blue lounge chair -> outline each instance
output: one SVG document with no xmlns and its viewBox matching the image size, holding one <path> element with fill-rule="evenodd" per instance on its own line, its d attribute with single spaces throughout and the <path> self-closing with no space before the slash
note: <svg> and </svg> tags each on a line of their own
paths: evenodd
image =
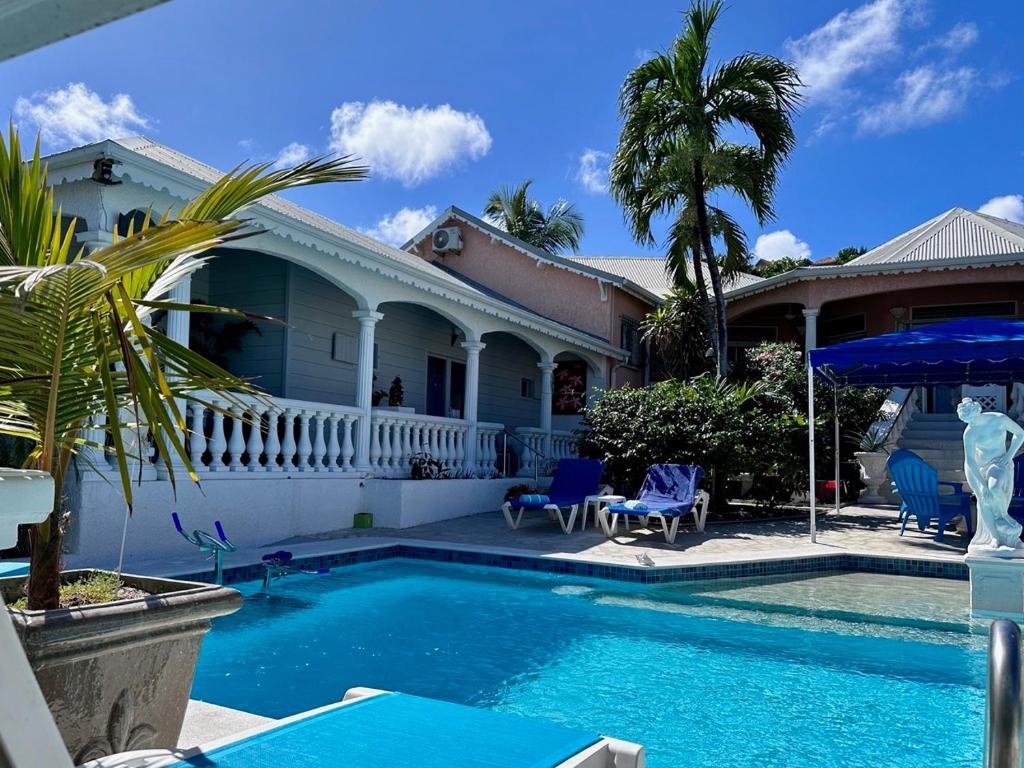
<svg viewBox="0 0 1024 768">
<path fill-rule="evenodd" d="M 594 495 L 598 492 L 604 468 L 603 461 L 591 459 L 560 459 L 556 467 L 551 486 L 546 494 L 525 495 L 503 503 L 502 510 L 509 526 L 513 531 L 519 527 L 524 511 L 546 511 L 552 519 L 557 519 L 563 532 L 567 534 L 572 531 L 579 508 L 584 504 L 586 497 Z M 568 516 L 563 512 L 568 509 Z"/>
<path fill-rule="evenodd" d="M 251 768 L 258 766 L 289 768 L 413 768 L 490 768 L 497 765 L 512 768 L 644 768 L 643 747 L 549 723 L 435 700 L 365 688 L 351 689 L 341 702 L 279 720 L 195 748 L 180 750 L 151 749 L 112 755 L 85 763 L 82 768 Z M 72 763 L 26 659 L 4 603 L 0 600 L 0 716 L 0 761 L 8 768 L 72 768 Z"/>
<path fill-rule="evenodd" d="M 892 454 L 886 464 L 892 480 L 893 489 L 901 498 L 900 516 L 902 537 L 911 516 L 915 516 L 920 530 L 926 530 L 934 517 L 939 527 L 934 540 L 942 542 L 946 525 L 958 517 L 964 517 L 969 537 L 973 535 L 971 512 L 971 494 L 963 491 L 963 483 L 938 480 L 936 469 L 927 464 L 920 456 L 906 449 L 899 449 Z M 948 494 L 939 494 L 939 486 L 951 487 L 952 492 Z"/>
<path fill-rule="evenodd" d="M 666 542 L 670 544 L 674 543 L 681 519 L 691 513 L 697 529 L 701 533 L 705 527 L 710 498 L 708 493 L 698 488 L 704 474 L 703 468 L 695 465 L 669 464 L 656 464 L 649 467 L 637 499 L 609 506 L 598 513 L 606 536 L 615 536 L 619 514 L 627 517 L 636 514 L 644 519 L 646 525 L 652 517 L 660 519 Z"/>
</svg>

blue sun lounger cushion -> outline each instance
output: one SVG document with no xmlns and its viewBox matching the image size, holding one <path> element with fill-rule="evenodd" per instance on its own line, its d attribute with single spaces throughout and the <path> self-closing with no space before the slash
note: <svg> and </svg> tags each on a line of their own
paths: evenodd
<svg viewBox="0 0 1024 768">
<path fill-rule="evenodd" d="M 502 509 L 509 527 L 514 530 L 518 528 L 523 512 L 529 510 L 545 510 L 557 516 L 564 533 L 570 533 L 578 511 L 587 497 L 596 494 L 600 485 L 604 469 L 603 462 L 599 460 L 566 458 L 558 461 L 550 487 L 545 495 L 528 494 L 506 502 Z M 563 510 L 568 510 L 568 518 L 563 514 Z M 513 516 L 513 510 L 519 514 Z"/>
<path fill-rule="evenodd" d="M 698 531 L 703 531 L 708 507 L 709 498 L 706 492 L 700 490 L 699 486 L 704 474 L 703 469 L 695 465 L 669 464 L 655 464 L 650 466 L 636 499 L 609 506 L 604 512 L 616 515 L 637 515 L 660 518 L 667 543 L 673 543 L 678 529 L 680 518 L 692 513 Z"/>
<path fill-rule="evenodd" d="M 404 694 L 388 693 L 323 711 L 175 764 L 173 768 L 397 768 L 497 768 L 552 768 L 601 740 L 599 736 L 540 721 Z"/>
</svg>

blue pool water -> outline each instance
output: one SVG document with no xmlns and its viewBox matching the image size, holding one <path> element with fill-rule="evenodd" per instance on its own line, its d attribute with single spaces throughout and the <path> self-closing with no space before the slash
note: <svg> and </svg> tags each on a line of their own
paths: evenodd
<svg viewBox="0 0 1024 768">
<path fill-rule="evenodd" d="M 977 638 L 905 623 L 878 633 L 844 615 L 842 622 L 789 611 L 781 624 L 750 602 L 751 589 L 744 590 L 743 610 L 702 603 L 700 595 L 679 585 L 644 586 L 560 576 L 398 560 L 341 570 L 328 576 L 298 576 L 278 582 L 271 597 L 259 593 L 258 584 L 240 585 L 247 598 L 241 611 L 218 621 L 204 643 L 193 691 L 194 698 L 278 718 L 337 700 L 352 686 L 373 686 L 534 717 L 644 743 L 651 768 L 686 766 L 975 766 L 981 763 L 985 660 Z"/>
</svg>

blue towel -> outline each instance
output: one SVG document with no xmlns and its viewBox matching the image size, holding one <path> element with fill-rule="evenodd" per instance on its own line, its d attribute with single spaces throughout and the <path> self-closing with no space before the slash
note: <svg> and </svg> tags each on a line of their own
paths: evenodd
<svg viewBox="0 0 1024 768">
<path fill-rule="evenodd" d="M 546 495 L 538 494 L 526 494 L 519 497 L 518 502 L 522 505 L 542 505 L 550 502 L 550 498 Z"/>
<path fill-rule="evenodd" d="M 638 500 L 628 500 L 621 505 L 631 512 L 643 513 L 649 511 L 649 507 L 645 502 Z"/>
</svg>

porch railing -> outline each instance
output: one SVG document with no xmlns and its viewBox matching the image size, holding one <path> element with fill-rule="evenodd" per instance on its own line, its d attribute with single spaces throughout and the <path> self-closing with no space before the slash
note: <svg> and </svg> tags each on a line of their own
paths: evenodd
<svg viewBox="0 0 1024 768">
<path fill-rule="evenodd" d="M 498 474 L 498 438 L 505 428 L 502 424 L 430 416 L 385 409 L 371 410 L 368 458 L 360 467 L 357 455 L 363 412 L 352 406 L 279 398 L 260 398 L 236 394 L 231 401 L 209 392 L 198 392 L 197 397 L 220 410 L 190 401 L 186 409 L 188 433 L 184 440 L 195 471 L 208 478 L 241 478 L 286 473 L 308 475 L 338 475 L 368 473 L 378 477 L 410 477 L 416 454 L 425 454 L 441 463 L 452 476 L 493 477 Z M 519 475 L 528 476 L 543 470 L 545 432 L 538 428 L 518 428 L 517 433 L 521 439 Z M 567 431 L 552 431 L 549 456 L 554 460 L 576 455 L 574 435 Z M 107 471 L 113 467 L 109 444 L 106 453 L 95 447 L 83 451 L 83 470 Z M 143 449 L 145 479 L 156 479 L 161 465 L 151 446 Z M 102 422 L 98 421 L 95 428 L 86 432 L 89 440 L 103 442 Z"/>
<path fill-rule="evenodd" d="M 544 461 L 545 454 L 553 463 L 563 458 L 572 458 L 578 455 L 575 436 L 571 431 L 557 430 L 551 430 L 550 452 L 545 451 L 546 432 L 540 428 L 520 427 L 515 430 L 522 442 L 519 450 L 520 466 L 518 475 L 524 477 L 535 476 L 539 474 L 545 474 L 545 468 L 538 465 Z"/>
<path fill-rule="evenodd" d="M 202 399 L 228 410 L 230 416 L 196 403 L 189 403 L 189 424 L 188 447 L 192 463 L 198 472 L 219 473 L 276 473 L 281 472 L 322 473 L 355 472 L 354 460 L 357 428 L 361 412 L 356 407 L 279 398 L 268 400 L 238 396 L 244 408 L 208 394 Z"/>
</svg>

